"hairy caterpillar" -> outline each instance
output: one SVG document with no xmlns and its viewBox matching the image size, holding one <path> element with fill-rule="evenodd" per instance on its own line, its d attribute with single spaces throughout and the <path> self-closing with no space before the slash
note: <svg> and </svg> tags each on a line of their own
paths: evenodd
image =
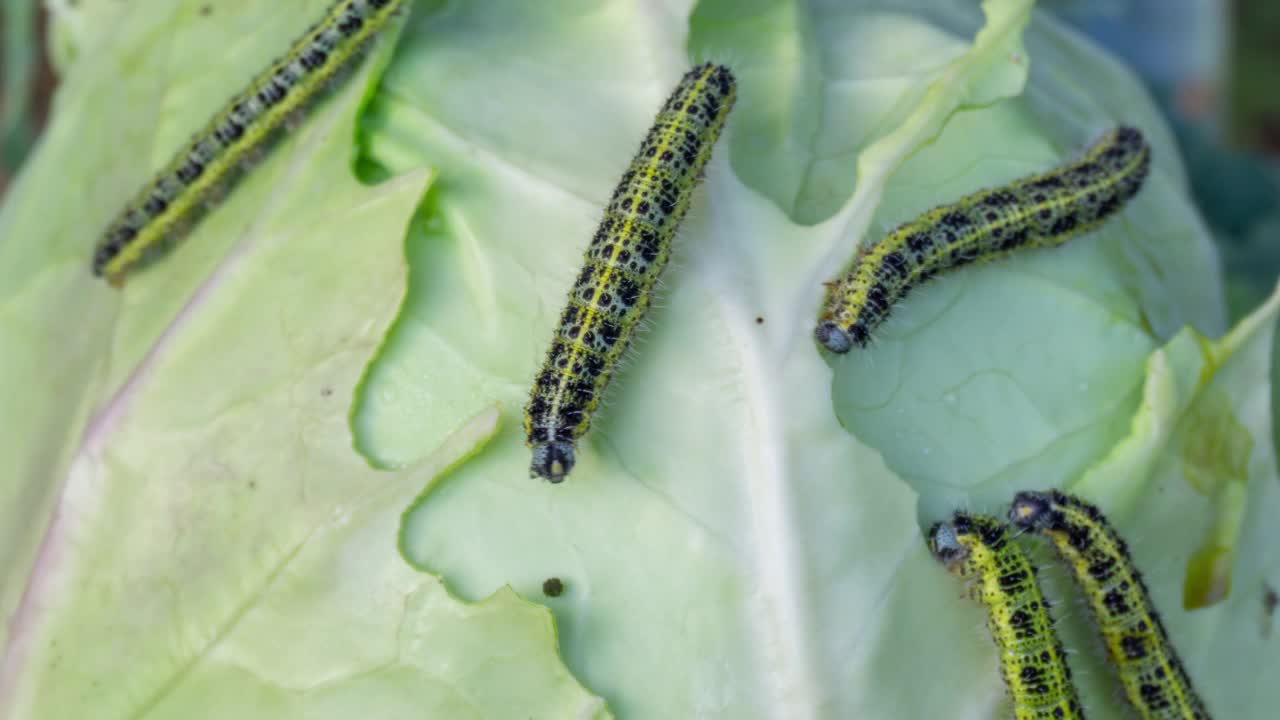
<svg viewBox="0 0 1280 720">
<path fill-rule="evenodd" d="M 240 176 L 243 165 L 277 141 L 284 123 L 320 99 L 334 77 L 353 67 L 372 39 L 403 4 L 405 0 L 339 0 L 331 6 L 324 17 L 300 37 L 280 59 L 254 78 L 246 89 L 232 98 L 119 213 L 100 238 L 92 262 L 93 272 L 119 287 L 130 270 L 158 256 L 203 215 L 208 197 L 230 187 Z"/>
<path fill-rule="evenodd" d="M 1002 673 L 1014 707 L 1014 717 L 1018 720 L 1083 719 L 1084 713 L 1077 696 L 1063 647 L 1054 630 L 1050 607 L 1039 586 L 1035 568 L 1027 557 L 1010 539 L 1007 526 L 993 518 L 956 512 L 950 523 L 937 523 L 929 530 L 928 541 L 931 552 L 954 574 L 969 582 L 969 594 L 986 608 L 990 632 L 999 650 Z"/>
<path fill-rule="evenodd" d="M 1019 493 L 1015 496 L 1008 516 L 1014 524 L 1047 537 L 1070 567 L 1096 619 L 1109 656 L 1116 667 L 1129 701 L 1143 719 L 1206 720 L 1210 717 L 1177 656 L 1138 571 L 1134 567 L 1126 545 L 1096 507 L 1076 497 L 1056 491 Z"/>
<path fill-rule="evenodd" d="M 603 219 L 586 252 L 585 263 L 570 293 L 547 356 L 533 383 L 524 418 L 527 443 L 532 449 L 531 474 L 559 483 L 573 466 L 575 441 L 587 432 L 591 418 L 618 362 L 650 304 L 654 285 L 668 261 L 672 239 L 689 205 L 693 189 L 732 108 L 736 93 L 735 80 L 727 67 L 705 63 L 687 72 L 658 114 L 654 124 L 612 195 Z"/>
<path fill-rule="evenodd" d="M 1123 126 L 1108 131 L 1076 160 L 1045 173 L 1024 178 L 1002 187 L 979 191 L 949 205 L 940 206 L 890 232 L 883 240 L 860 250 L 848 272 L 829 284 L 825 305 L 814 333 L 817 341 L 834 353 L 846 353 L 854 346 L 866 347 L 874 330 L 886 320 L 893 305 L 905 297 L 912 288 L 941 272 L 973 262 L 987 261 L 1021 247 L 1055 247 L 1102 224 L 1139 191 L 1149 171 L 1150 149 L 1139 130 Z"/>
</svg>

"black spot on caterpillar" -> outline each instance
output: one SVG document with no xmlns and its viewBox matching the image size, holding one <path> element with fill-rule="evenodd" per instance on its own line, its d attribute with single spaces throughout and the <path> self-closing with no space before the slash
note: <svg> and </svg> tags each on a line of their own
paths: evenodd
<svg viewBox="0 0 1280 720">
<path fill-rule="evenodd" d="M 950 523 L 936 523 L 927 534 L 930 551 L 950 572 L 968 582 L 968 594 L 986 608 L 989 630 L 999 650 L 1002 673 L 1014 706 L 1014 718 L 1024 720 L 1083 719 L 1084 715 L 1071 676 L 1064 649 L 1055 632 L 1049 604 L 1040 588 L 1035 567 L 1009 536 L 1007 526 L 993 518 L 956 512 Z"/>
<path fill-rule="evenodd" d="M 405 0 L 337 0 L 323 18 L 299 38 L 284 55 L 252 80 L 246 89 L 232 98 L 117 215 L 100 238 L 91 263 L 94 275 L 107 277 L 111 284 L 120 286 L 128 272 L 160 257 L 200 219 L 210 204 L 236 183 L 249 162 L 260 156 L 280 138 L 284 126 L 327 94 L 335 80 L 348 74 L 376 35 L 403 4 Z"/>
<path fill-rule="evenodd" d="M 532 449 L 531 474 L 559 483 L 573 467 L 575 442 L 587 432 L 594 412 L 621 357 L 650 305 L 655 283 L 668 261 L 673 237 L 688 208 L 694 188 L 733 105 L 736 91 L 735 80 L 727 67 L 705 63 L 687 72 L 658 114 L 654 124 L 612 195 L 602 222 L 586 250 L 585 263 L 569 295 L 550 348 L 532 386 L 524 420 L 527 442 Z"/>
<path fill-rule="evenodd" d="M 1077 160 L 1042 174 L 1024 178 L 1002 187 L 978 191 L 952 204 L 940 206 L 890 232 L 884 239 L 859 251 L 850 269 L 829 285 L 824 307 L 815 332 L 815 339 L 833 353 L 846 353 L 854 346 L 866 347 L 874 330 L 888 318 L 891 308 L 916 286 L 946 270 L 999 257 L 1019 248 L 1053 247 L 1096 228 L 1120 210 L 1139 191 L 1149 171 L 1150 147 L 1136 128 L 1123 126 L 1108 131 Z"/>
<path fill-rule="evenodd" d="M 1110 658 L 1121 679 L 1127 698 L 1142 719 L 1208 720 L 1209 715 L 1178 658 L 1138 570 L 1134 566 L 1125 543 L 1098 508 L 1078 498 L 1057 491 L 1017 493 L 1008 515 L 1014 524 L 1050 539 L 1085 594 Z"/>
</svg>

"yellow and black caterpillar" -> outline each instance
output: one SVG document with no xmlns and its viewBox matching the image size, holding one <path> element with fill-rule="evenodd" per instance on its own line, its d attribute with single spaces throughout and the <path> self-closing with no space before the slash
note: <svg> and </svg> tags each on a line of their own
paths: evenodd
<svg viewBox="0 0 1280 720">
<path fill-rule="evenodd" d="M 532 449 L 531 473 L 553 482 L 561 482 L 575 463 L 575 441 L 585 434 L 613 372 L 649 306 L 656 281 L 669 260 L 672 239 L 689 206 L 693 190 L 732 107 L 737 89 L 731 72 L 724 65 L 704 64 L 689 70 L 664 105 L 639 150 L 614 191 L 600 226 L 587 248 L 584 265 L 569 295 L 545 361 L 534 380 L 524 418 L 527 443 Z"/>
<path fill-rule="evenodd" d="M 1110 658 L 1118 672 L 1129 701 L 1144 720 L 1207 720 L 1211 717 L 1192 686 L 1150 598 L 1146 587 L 1131 559 L 1125 543 L 1106 520 L 1098 508 L 1078 498 L 1057 491 L 1017 493 L 1008 514 L 1013 524 L 1047 537 L 1070 568 L 1087 599 Z"/>
<path fill-rule="evenodd" d="M 1012 542 L 1006 525 L 994 518 L 957 512 L 949 523 L 936 523 L 929 531 L 928 542 L 931 552 L 951 572 L 969 583 L 969 595 L 985 607 L 990 631 L 999 651 L 1002 674 L 1014 706 L 1014 717 L 1018 720 L 1082 720 L 1084 716 L 1071 676 L 1064 649 L 1055 632 L 1050 606 L 1039 585 L 1035 568 L 1025 554 Z"/>
<path fill-rule="evenodd" d="M 92 270 L 96 276 L 106 276 L 113 285 L 121 285 L 128 271 L 151 260 L 179 239 L 202 216 L 211 197 L 229 188 L 240 176 L 246 163 L 275 142 L 287 120 L 306 109 L 322 96 L 335 77 L 351 69 L 374 37 L 403 4 L 405 0 L 339 0 L 282 57 L 253 79 L 246 89 L 232 98 L 118 214 L 101 236 L 93 257 Z"/>
<path fill-rule="evenodd" d="M 829 285 L 825 304 L 815 331 L 815 339 L 833 353 L 846 353 L 854 346 L 866 347 L 875 329 L 887 319 L 892 307 L 915 287 L 936 274 L 962 265 L 994 258 L 1019 248 L 1056 246 L 1093 229 L 1115 214 L 1139 191 L 1149 171 L 1150 150 L 1140 131 L 1123 125 L 1107 132 L 1077 160 L 1045 173 L 1022 179 L 1002 187 L 979 191 L 949 205 L 940 206 L 890 232 L 884 239 L 859 251 L 850 269 Z"/>
</svg>

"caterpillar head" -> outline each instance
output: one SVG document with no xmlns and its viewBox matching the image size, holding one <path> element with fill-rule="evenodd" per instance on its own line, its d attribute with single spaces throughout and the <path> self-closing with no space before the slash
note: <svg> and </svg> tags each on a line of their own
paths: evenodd
<svg viewBox="0 0 1280 720">
<path fill-rule="evenodd" d="M 821 322 L 814 331 L 815 339 L 833 353 L 840 354 L 846 353 L 854 346 L 854 338 L 842 330 L 834 322 Z"/>
<path fill-rule="evenodd" d="M 1009 519 L 1012 524 L 1020 528 L 1036 531 L 1041 531 L 1051 529 L 1057 525 L 1061 519 L 1060 513 L 1056 511 L 1054 499 L 1050 493 L 1030 491 L 1024 491 L 1016 494 L 1009 511 Z"/>
<path fill-rule="evenodd" d="M 1002 548 L 1008 540 L 1006 527 L 1001 521 L 989 516 L 956 512 L 950 522 L 937 523 L 929 530 L 928 543 L 932 554 L 952 573 L 961 577 L 969 578 L 979 571 L 981 563 Z"/>
<path fill-rule="evenodd" d="M 532 476 L 541 477 L 552 483 L 561 483 L 575 464 L 574 448 L 572 443 L 564 441 L 550 441 L 537 444 L 532 448 L 532 459 L 530 468 Z"/>
<path fill-rule="evenodd" d="M 955 526 L 950 523 L 939 522 L 933 525 L 930 529 L 928 535 L 928 543 L 931 553 L 950 570 L 954 570 L 969 557 L 969 548 L 960 539 Z"/>
</svg>

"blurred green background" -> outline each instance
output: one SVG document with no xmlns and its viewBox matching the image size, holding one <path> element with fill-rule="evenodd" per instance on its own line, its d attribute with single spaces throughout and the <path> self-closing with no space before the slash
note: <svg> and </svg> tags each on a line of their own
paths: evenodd
<svg viewBox="0 0 1280 720">
<path fill-rule="evenodd" d="M 40 0 L 0 0 L 0 199 L 4 196 L 9 183 L 33 145 L 43 124 L 55 82 L 44 52 L 44 30 L 45 18 Z"/>
<path fill-rule="evenodd" d="M 1193 197 L 1218 239 L 1228 283 L 1228 301 L 1233 320 L 1247 312 L 1272 290 L 1280 270 L 1280 96 L 1275 91 L 1280 82 L 1280 3 L 1275 0 L 1050 0 L 1042 4 L 1123 58 L 1144 80 L 1174 128 L 1191 175 Z"/>
</svg>

